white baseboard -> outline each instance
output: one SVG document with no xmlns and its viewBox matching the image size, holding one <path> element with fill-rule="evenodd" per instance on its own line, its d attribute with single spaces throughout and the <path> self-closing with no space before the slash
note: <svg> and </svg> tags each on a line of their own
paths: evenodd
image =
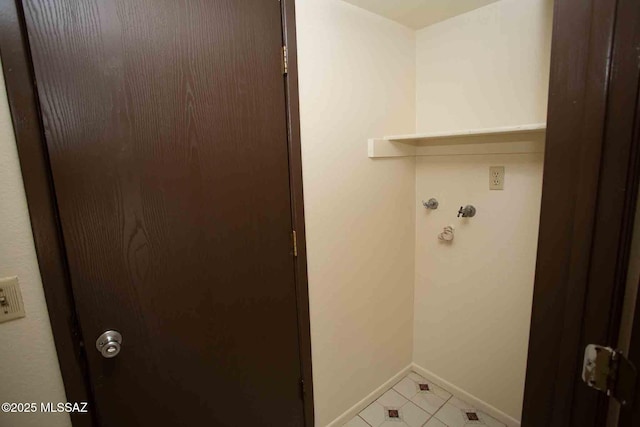
<svg viewBox="0 0 640 427">
<path fill-rule="evenodd" d="M 432 381 L 436 384 L 441 386 L 458 398 L 474 406 L 475 408 L 484 412 L 510 427 L 520 427 L 520 421 L 519 421 L 480 399 L 457 386 L 447 381 L 430 371 L 414 363 L 413 362 L 411 369 L 428 380 Z"/>
<path fill-rule="evenodd" d="M 363 399 L 350 408 L 326 426 L 327 427 L 341 427 L 349 421 L 377 399 L 410 372 L 412 368 L 412 363 L 404 368 L 377 388 Z"/>
</svg>

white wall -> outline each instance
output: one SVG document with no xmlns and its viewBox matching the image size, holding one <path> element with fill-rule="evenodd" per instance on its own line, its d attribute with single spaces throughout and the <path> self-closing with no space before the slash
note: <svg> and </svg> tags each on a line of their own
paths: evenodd
<svg viewBox="0 0 640 427">
<path fill-rule="evenodd" d="M 51 330 L 38 267 L 27 207 L 3 77 L 0 72 L 0 267 L 0 277 L 19 276 L 26 313 L 24 318 L 0 324 L 0 398 L 0 402 L 57 402 L 65 402 L 66 399 Z M 68 414 L 8 414 L 0 411 L 0 425 L 15 427 L 65 427 L 71 425 Z"/>
<path fill-rule="evenodd" d="M 416 126 L 418 132 L 470 129 L 523 124 L 545 120 L 547 106 L 553 0 L 502 0 L 425 28 L 417 32 L 417 115 Z"/>
<path fill-rule="evenodd" d="M 416 260 L 414 348 L 414 362 L 514 419 L 520 421 L 526 364 L 540 208 L 543 156 L 539 154 L 517 155 L 420 157 L 416 164 Z M 504 0 L 417 31 L 417 128 L 420 132 L 477 128 L 545 122 L 550 53 L 552 0 Z M 506 166 L 505 191 L 488 191 L 489 165 Z M 450 245 L 440 243 L 436 236 L 448 223 L 456 226 L 456 238 Z M 463 204 L 474 204 L 478 211 L 476 217 L 466 220 L 456 218 L 457 209 Z M 419 200 L 437 197 L 441 203 L 438 211 L 424 212 Z"/>
<path fill-rule="evenodd" d="M 412 315 L 414 272 L 414 214 L 415 172 L 413 159 L 373 161 L 367 158 L 366 139 L 373 136 L 414 131 L 415 112 L 415 33 L 400 25 L 337 0 L 302 0 L 296 2 L 298 41 L 303 171 L 305 199 L 316 425 L 325 426 L 411 362 L 412 352 Z"/>
<path fill-rule="evenodd" d="M 417 364 L 515 419 L 520 420 L 525 375 L 534 277 L 541 192 L 543 154 L 523 155 L 449 156 L 419 158 L 417 165 L 417 199 L 436 197 L 440 202 L 440 208 L 428 213 L 420 205 L 417 209 L 415 323 L 414 360 Z M 488 191 L 488 168 L 494 165 L 506 166 L 505 191 Z M 455 226 L 455 237 L 452 243 L 442 243 L 436 237 L 443 227 L 450 224 Z M 468 219 L 456 218 L 457 208 L 468 203 L 477 208 L 476 216 Z"/>
</svg>

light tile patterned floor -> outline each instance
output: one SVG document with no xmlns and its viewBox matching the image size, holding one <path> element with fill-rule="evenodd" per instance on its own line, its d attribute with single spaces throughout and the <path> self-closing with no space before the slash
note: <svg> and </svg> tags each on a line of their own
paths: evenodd
<svg viewBox="0 0 640 427">
<path fill-rule="evenodd" d="M 468 426 L 505 427 L 505 425 L 463 401 L 456 398 L 444 389 L 411 371 L 407 376 L 397 383 L 379 398 L 347 423 L 344 427 L 463 427 Z"/>
</svg>

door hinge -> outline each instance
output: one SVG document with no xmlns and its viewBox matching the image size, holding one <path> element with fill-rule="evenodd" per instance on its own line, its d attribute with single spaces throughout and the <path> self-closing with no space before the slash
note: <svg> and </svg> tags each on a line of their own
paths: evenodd
<svg viewBox="0 0 640 427">
<path fill-rule="evenodd" d="M 304 397 L 306 393 L 305 385 L 304 380 L 301 379 L 300 382 L 300 388 L 302 397 Z"/>
<path fill-rule="evenodd" d="M 297 242 L 297 234 L 295 230 L 293 230 L 292 233 L 293 254 L 294 257 L 297 257 L 298 255 Z"/>
<path fill-rule="evenodd" d="M 288 73 L 288 53 L 287 46 L 283 46 L 282 49 L 282 69 L 283 75 L 289 74 Z"/>
<path fill-rule="evenodd" d="M 600 391 L 615 399 L 622 405 L 627 405 L 633 403 L 637 372 L 635 367 L 620 351 L 607 347 L 591 344 L 586 347 L 585 351 L 582 376 L 583 381 L 590 387 Z"/>
</svg>

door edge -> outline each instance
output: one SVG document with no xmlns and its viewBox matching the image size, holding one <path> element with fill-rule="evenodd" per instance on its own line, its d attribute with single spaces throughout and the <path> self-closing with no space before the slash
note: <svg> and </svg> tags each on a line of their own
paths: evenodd
<svg viewBox="0 0 640 427">
<path fill-rule="evenodd" d="M 310 322 L 308 280 L 305 223 L 301 147 L 298 74 L 295 10 L 294 0 L 281 0 L 281 5 L 283 40 L 288 52 L 288 68 L 284 78 L 285 83 L 288 137 L 289 168 L 291 200 L 291 204 L 293 227 L 296 232 L 297 248 L 297 255 L 294 259 L 295 265 L 296 296 L 297 300 L 299 337 L 303 387 L 302 393 L 306 427 L 313 427 L 315 422 L 314 417 L 314 402 Z"/>
</svg>

